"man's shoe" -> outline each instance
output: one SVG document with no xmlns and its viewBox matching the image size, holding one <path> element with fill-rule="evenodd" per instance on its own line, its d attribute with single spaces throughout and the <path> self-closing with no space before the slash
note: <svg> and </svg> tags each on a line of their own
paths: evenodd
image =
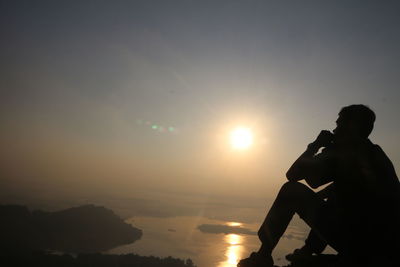
<svg viewBox="0 0 400 267">
<path fill-rule="evenodd" d="M 250 257 L 240 260 L 238 264 L 237 263 L 237 267 L 273 267 L 273 261 L 272 256 L 267 256 L 261 255 L 258 253 L 254 252 L 252 253 L 251 253 Z"/>
<path fill-rule="evenodd" d="M 298 262 L 309 261 L 312 257 L 312 252 L 308 251 L 310 250 L 302 249 L 295 249 L 294 252 L 293 252 L 289 254 L 285 257 L 288 261 L 293 262 Z"/>
</svg>

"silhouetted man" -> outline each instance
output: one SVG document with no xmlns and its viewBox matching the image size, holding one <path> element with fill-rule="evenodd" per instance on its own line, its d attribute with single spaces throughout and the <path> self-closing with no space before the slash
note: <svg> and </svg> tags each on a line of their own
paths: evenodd
<svg viewBox="0 0 400 267">
<path fill-rule="evenodd" d="M 398 251 L 399 202 L 400 185 L 393 166 L 389 159 L 378 145 L 374 145 L 368 138 L 372 130 L 375 119 L 375 113 L 364 105 L 351 105 L 342 109 L 336 122 L 337 126 L 333 133 L 326 130 L 321 131 L 316 140 L 307 146 L 306 151 L 295 161 L 286 174 L 289 181 L 283 185 L 258 232 L 262 244 L 258 252 L 252 253 L 250 257 L 239 261 L 238 267 L 259 266 L 273 266 L 273 261 L 271 255 L 272 251 L 285 231 L 294 214 L 297 213 L 311 228 L 314 233 L 341 254 L 344 258 L 366 263 L 376 262 L 380 256 L 394 257 L 388 261 L 393 263 Z M 303 179 L 313 188 L 333 182 L 332 193 L 334 197 L 330 201 L 326 201 L 307 186 L 298 182 Z M 317 152 L 322 148 L 321 154 Z"/>
</svg>

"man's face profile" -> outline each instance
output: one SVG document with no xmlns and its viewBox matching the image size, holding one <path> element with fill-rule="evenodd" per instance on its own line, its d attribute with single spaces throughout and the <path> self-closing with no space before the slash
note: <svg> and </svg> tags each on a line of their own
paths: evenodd
<svg viewBox="0 0 400 267">
<path fill-rule="evenodd" d="M 343 129 L 345 128 L 344 125 L 344 121 L 343 116 L 341 116 L 339 115 L 338 119 L 336 121 L 336 127 L 333 131 L 335 138 L 340 137 L 345 130 Z"/>
<path fill-rule="evenodd" d="M 338 141 L 349 140 L 356 136 L 356 131 L 354 127 L 352 127 L 352 123 L 350 118 L 344 116 L 339 114 L 339 116 L 337 120 L 336 121 L 336 128 L 333 130 L 334 136 L 335 141 Z"/>
</svg>

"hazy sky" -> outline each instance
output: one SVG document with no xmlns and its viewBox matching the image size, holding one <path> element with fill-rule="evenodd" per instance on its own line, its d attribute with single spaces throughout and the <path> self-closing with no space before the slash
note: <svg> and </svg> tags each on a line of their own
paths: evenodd
<svg viewBox="0 0 400 267">
<path fill-rule="evenodd" d="M 0 146 L 0 197 L 9 199 L 28 195 L 39 197 L 44 195 L 87 196 L 98 194 L 133 196 L 139 191 L 180 192 L 237 196 L 272 196 L 285 180 L 284 175 L 289 166 L 322 129 L 333 129 L 340 107 L 361 102 L 368 105 L 377 113 L 377 123 L 370 140 L 381 145 L 399 170 L 400 164 L 399 125 L 400 41 L 400 5 L 398 1 L 194 1 L 147 1 L 0 1 Z M 250 126 L 255 136 L 253 147 L 245 151 L 233 151 L 228 143 L 229 132 L 237 125 Z M 151 129 L 156 125 L 164 128 Z"/>
</svg>

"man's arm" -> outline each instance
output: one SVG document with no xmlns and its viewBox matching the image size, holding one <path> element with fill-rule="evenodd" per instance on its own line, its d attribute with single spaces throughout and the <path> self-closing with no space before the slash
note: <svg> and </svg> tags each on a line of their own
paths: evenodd
<svg viewBox="0 0 400 267">
<path fill-rule="evenodd" d="M 335 185 L 334 183 L 330 183 L 330 184 L 321 190 L 317 192 L 317 194 L 320 198 L 325 199 L 330 198 L 332 195 L 334 191 L 334 187 Z"/>
<path fill-rule="evenodd" d="M 286 176 L 289 181 L 298 181 L 304 179 L 312 188 L 316 188 L 328 182 L 326 175 L 327 168 L 326 163 L 326 159 L 323 157 L 315 157 L 315 155 L 321 147 L 325 147 L 332 143 L 333 138 L 333 134 L 331 132 L 324 130 L 318 136 L 316 140 L 307 146 L 307 150 L 303 153 L 300 156 L 292 165 L 287 172 Z"/>
</svg>

